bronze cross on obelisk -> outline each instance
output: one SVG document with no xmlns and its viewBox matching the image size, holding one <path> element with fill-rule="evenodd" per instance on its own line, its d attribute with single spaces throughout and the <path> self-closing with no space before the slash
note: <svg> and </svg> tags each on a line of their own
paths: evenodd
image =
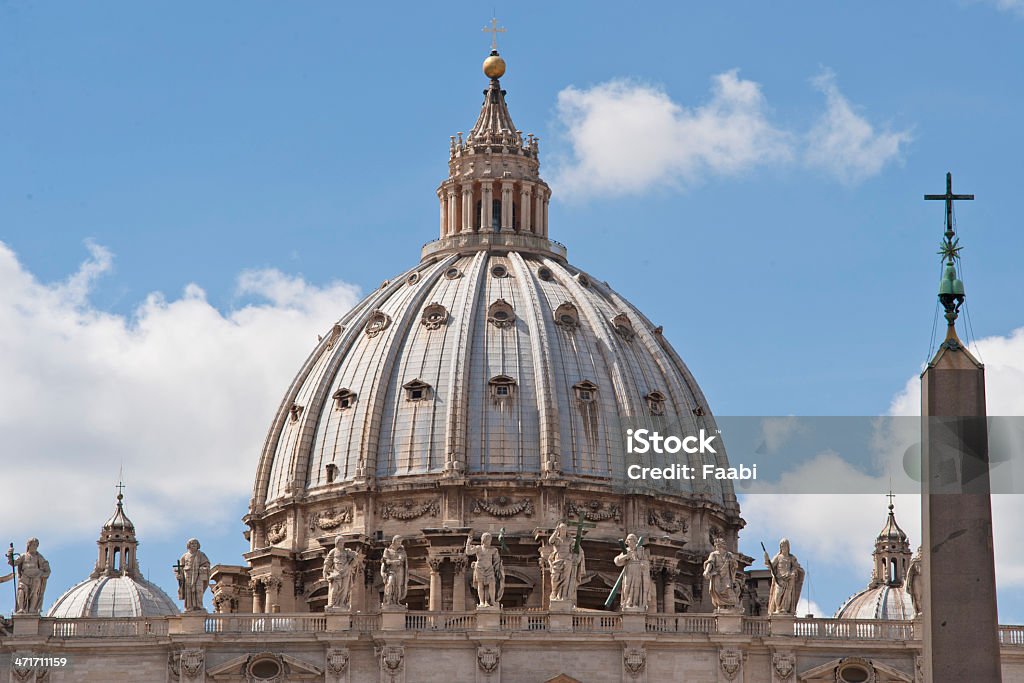
<svg viewBox="0 0 1024 683">
<path fill-rule="evenodd" d="M 946 234 L 947 240 L 953 236 L 952 208 L 954 200 L 975 200 L 974 194 L 954 194 L 952 191 L 952 182 L 951 173 L 947 171 L 946 178 L 946 190 L 945 194 L 924 194 L 924 200 L 941 200 L 945 201 L 946 215 Z"/>
<path fill-rule="evenodd" d="M 497 34 L 507 32 L 504 27 L 499 28 L 497 25 L 497 18 L 492 18 L 490 27 L 484 27 L 481 31 L 492 33 L 492 50 L 497 52 Z"/>
</svg>

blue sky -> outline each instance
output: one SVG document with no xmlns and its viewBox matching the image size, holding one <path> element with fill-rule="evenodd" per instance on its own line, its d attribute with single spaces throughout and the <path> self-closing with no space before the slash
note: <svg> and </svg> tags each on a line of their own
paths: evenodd
<svg viewBox="0 0 1024 683">
<path fill-rule="evenodd" d="M 1019 222 L 1024 11 L 1013 2 L 939 2 L 923 3 L 662 3 L 627 9 L 620 3 L 520 3 L 498 6 L 509 105 L 518 127 L 541 136 L 542 174 L 555 184 L 550 236 L 568 245 L 571 262 L 609 282 L 664 329 L 695 374 L 715 411 L 724 415 L 871 415 L 887 412 L 926 359 L 933 319 L 943 209 L 920 195 L 942 191 L 945 171 L 953 171 L 956 191 L 977 193 L 977 201 L 958 205 L 969 307 L 976 338 L 1009 338 L 1024 322 L 1018 294 L 1023 235 Z M 446 174 L 448 135 L 470 129 L 479 108 L 490 7 L 478 3 L 406 4 L 381 8 L 352 3 L 35 3 L 0 1 L 0 239 L 17 261 L 11 272 L 50 289 L 85 271 L 70 299 L 78 327 L 99 319 L 128 325 L 148 318 L 140 306 L 156 291 L 176 313 L 187 308 L 189 284 L 203 288 L 195 319 L 282 306 L 303 318 L 302 340 L 331 323 L 355 298 L 347 283 L 366 291 L 415 262 L 421 244 L 437 236 L 436 186 Z M 213 561 L 239 563 L 241 523 L 257 451 L 232 456 L 249 466 L 234 489 L 204 488 L 199 499 L 219 512 L 203 528 Z M 96 488 L 85 540 L 55 531 L 50 544 L 61 565 L 47 602 L 90 567 L 94 537 L 114 489 Z M 586 150 L 605 141 L 572 127 L 647 100 L 663 105 L 666 117 L 628 139 L 608 141 L 615 153 L 588 158 Z M 28 456 L 115 482 L 118 459 L 71 435 L 64 444 Z M 153 530 L 141 555 L 160 579 L 191 530 L 142 509 Z M 862 565 L 815 583 L 815 600 L 828 610 L 867 581 L 868 536 Z M 276 390 L 238 419 L 241 451 L 263 430 L 285 384 L 274 376 Z M 74 361 L 38 358 L 31 374 L 59 396 Z M 130 503 L 158 490 L 141 464 L 127 463 Z M 309 346 L 280 339 L 281 367 L 297 368 Z M 856 158 L 843 162 L 844 145 L 861 121 L 870 128 Z M 1003 603 L 1024 619 L 1020 589 L 1007 587 Z M 863 511 L 871 530 L 884 522 L 884 501 Z M 240 286 L 240 274 L 254 271 L 280 277 Z M 755 124 L 739 142 L 731 113 Z M 10 450 L 3 458 L 13 464 L 26 453 Z M 668 157 L 645 159 L 651 146 Z M 25 400 L 9 391 L 4 406 Z M 308 291 L 315 304 L 293 298 Z M 11 597 L 0 589 L 0 610 Z"/>
</svg>

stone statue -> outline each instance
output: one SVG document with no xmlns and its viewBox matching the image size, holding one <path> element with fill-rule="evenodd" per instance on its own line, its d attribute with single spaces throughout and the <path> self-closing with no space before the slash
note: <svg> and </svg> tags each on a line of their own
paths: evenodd
<svg viewBox="0 0 1024 683">
<path fill-rule="evenodd" d="M 924 584 L 922 557 L 922 547 L 919 546 L 908 567 L 905 580 L 905 590 L 910 596 L 915 613 L 915 617 L 923 614 Z"/>
<path fill-rule="evenodd" d="M 328 590 L 327 609 L 351 610 L 351 594 L 353 582 L 358 566 L 359 557 L 357 553 L 344 547 L 344 540 L 342 536 L 338 536 L 335 541 L 335 547 L 327 553 L 323 565 L 322 575 L 328 584 Z"/>
<path fill-rule="evenodd" d="M 389 546 L 384 550 L 381 562 L 381 576 L 384 581 L 384 587 L 383 606 L 400 606 L 407 595 L 408 577 L 408 564 L 407 555 L 402 544 L 403 539 L 401 535 L 396 535 Z"/>
<path fill-rule="evenodd" d="M 715 550 L 711 552 L 704 564 L 703 576 L 706 580 L 706 586 L 716 611 L 731 612 L 739 611 L 740 587 L 735 579 L 738 569 L 738 562 L 734 554 L 727 550 L 725 540 L 720 537 L 715 539 L 714 544 Z"/>
<path fill-rule="evenodd" d="M 491 546 L 492 535 L 485 531 L 481 537 L 481 543 L 477 545 L 472 545 L 472 534 L 467 538 L 465 552 L 467 556 L 476 556 L 477 560 L 472 565 L 473 584 L 477 592 L 479 608 L 500 607 L 500 602 L 505 586 L 505 575 L 499 549 Z"/>
<path fill-rule="evenodd" d="M 621 579 L 621 607 L 625 610 L 633 609 L 646 611 L 651 603 L 655 598 L 654 586 L 650 571 L 650 561 L 647 549 L 639 543 L 638 538 L 635 534 L 630 533 L 625 540 L 626 550 L 614 558 L 615 565 L 623 568 Z"/>
<path fill-rule="evenodd" d="M 768 604 L 768 614 L 785 614 L 792 615 L 796 613 L 805 573 L 794 554 L 790 554 L 790 542 L 784 538 L 780 540 L 780 549 L 774 558 L 769 558 L 768 553 L 764 553 L 765 564 L 771 569 L 772 580 Z"/>
<path fill-rule="evenodd" d="M 16 595 L 15 614 L 40 614 L 46 584 L 51 572 L 48 561 L 38 552 L 39 540 L 31 537 L 26 543 L 26 552 L 13 559 L 13 549 L 9 554 L 9 561 L 16 571 L 18 580 Z"/>
<path fill-rule="evenodd" d="M 549 599 L 556 601 L 569 601 L 574 605 L 576 601 L 576 591 L 580 578 L 585 570 L 585 560 L 582 547 L 575 553 L 573 552 L 574 540 L 569 534 L 567 525 L 560 522 L 547 540 L 551 550 L 548 561 L 551 578 L 551 591 Z"/>
<path fill-rule="evenodd" d="M 190 538 L 186 544 L 187 550 L 179 559 L 174 568 L 179 587 L 179 597 L 184 603 L 184 611 L 205 611 L 203 604 L 204 594 L 209 584 L 210 574 L 210 562 L 207 556 L 200 550 L 200 543 L 196 538 Z"/>
</svg>

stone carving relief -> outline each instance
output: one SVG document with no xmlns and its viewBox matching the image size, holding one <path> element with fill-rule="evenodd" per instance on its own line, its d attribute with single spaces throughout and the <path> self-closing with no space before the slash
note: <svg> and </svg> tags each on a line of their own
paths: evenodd
<svg viewBox="0 0 1024 683">
<path fill-rule="evenodd" d="M 422 502 L 418 502 L 414 499 L 407 499 L 393 503 L 386 503 L 380 511 L 380 515 L 382 519 L 394 519 L 402 521 L 406 521 L 413 520 L 428 514 L 435 517 L 440 513 L 440 499 L 435 498 Z"/>
<path fill-rule="evenodd" d="M 477 660 L 480 670 L 489 675 L 497 671 L 500 663 L 500 648 L 489 646 L 482 646 L 478 648 Z"/>
<path fill-rule="evenodd" d="M 336 529 L 342 525 L 351 523 L 353 518 L 353 508 L 350 506 L 339 508 L 333 508 L 318 512 L 311 516 L 309 527 L 311 532 L 315 532 L 318 529 L 326 531 L 330 531 Z"/>
<path fill-rule="evenodd" d="M 777 652 L 773 654 L 773 668 L 776 678 L 780 681 L 787 681 L 791 679 L 795 670 L 796 664 L 796 658 L 794 653 L 779 653 Z"/>
<path fill-rule="evenodd" d="M 483 512 L 495 517 L 504 518 L 511 517 L 521 514 L 530 516 L 535 512 L 532 500 L 527 498 L 517 501 L 503 495 L 490 499 L 474 499 L 471 511 L 474 515 Z"/>
<path fill-rule="evenodd" d="M 279 543 L 283 541 L 287 538 L 287 523 L 282 521 L 274 524 L 269 527 L 267 533 L 267 538 L 270 543 L 273 544 Z"/>
<path fill-rule="evenodd" d="M 633 677 L 639 677 L 644 671 L 646 667 L 646 652 L 644 648 L 640 647 L 628 647 L 624 650 L 623 659 L 623 664 L 626 673 Z"/>
<path fill-rule="evenodd" d="M 190 648 L 181 650 L 177 655 L 179 676 L 186 679 L 196 679 L 203 670 L 205 661 L 205 654 L 203 649 Z"/>
<path fill-rule="evenodd" d="M 605 521 L 610 519 L 620 523 L 621 519 L 621 508 L 615 504 L 594 499 L 588 501 L 577 500 L 568 502 L 567 511 L 569 516 L 582 517 L 588 521 Z"/>
<path fill-rule="evenodd" d="M 340 676 L 345 673 L 349 665 L 350 655 L 348 648 L 328 648 L 326 655 L 326 671 L 331 675 L 336 676 Z"/>
<path fill-rule="evenodd" d="M 387 645 L 375 648 L 380 667 L 381 672 L 387 681 L 401 681 L 404 677 L 402 676 L 404 669 L 404 646 L 398 645 Z"/>
<path fill-rule="evenodd" d="M 648 523 L 668 533 L 686 533 L 688 530 L 688 520 L 684 515 L 671 510 L 666 510 L 650 509 L 648 515 Z"/>
<path fill-rule="evenodd" d="M 725 649 L 720 651 L 720 666 L 727 680 L 731 681 L 735 680 L 740 671 L 742 663 L 742 652 L 734 649 Z"/>
<path fill-rule="evenodd" d="M 436 330 L 443 326 L 448 320 L 448 313 L 445 307 L 441 304 L 436 302 L 428 305 L 423 309 L 421 323 L 427 330 Z"/>
</svg>

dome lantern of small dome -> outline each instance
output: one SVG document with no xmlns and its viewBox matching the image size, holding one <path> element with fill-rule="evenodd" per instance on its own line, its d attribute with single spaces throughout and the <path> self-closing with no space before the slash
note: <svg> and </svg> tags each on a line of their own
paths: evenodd
<svg viewBox="0 0 1024 683">
<path fill-rule="evenodd" d="M 114 514 L 103 524 L 97 544 L 99 548 L 97 561 L 89 577 L 75 585 L 58 598 L 46 615 L 51 618 L 103 617 L 110 618 L 148 617 L 173 615 L 180 613 L 172 599 L 157 586 L 146 580 L 140 571 L 136 553 L 138 545 L 134 525 L 124 511 L 123 496 L 119 491 Z"/>
</svg>

